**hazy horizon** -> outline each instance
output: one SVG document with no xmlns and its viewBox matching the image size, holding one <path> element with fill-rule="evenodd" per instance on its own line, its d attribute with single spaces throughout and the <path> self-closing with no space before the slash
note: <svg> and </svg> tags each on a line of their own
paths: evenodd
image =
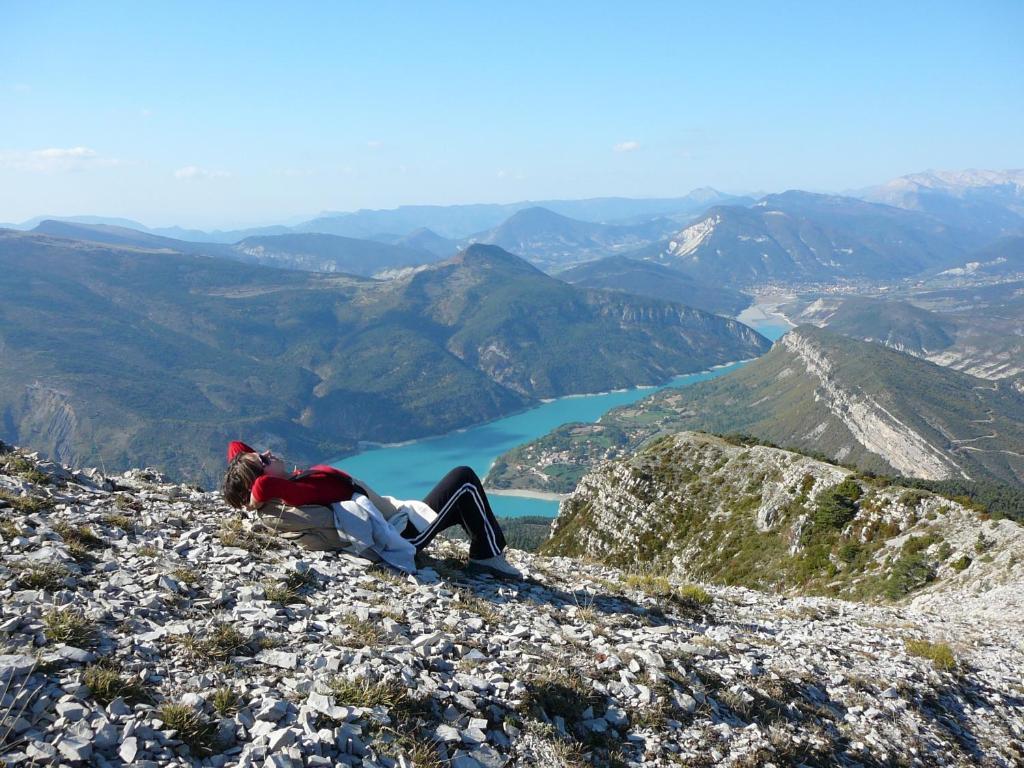
<svg viewBox="0 0 1024 768">
<path fill-rule="evenodd" d="M 428 6 L 386 3 L 367 8 L 312 2 L 291 9 L 258 5 L 8 4 L 3 11 L 9 38 L 0 54 L 0 91 L 8 113 L 0 128 L 0 222 L 18 223 L 39 215 L 120 217 L 157 227 L 230 228 L 297 221 L 327 211 L 556 199 L 677 197 L 706 185 L 725 192 L 850 191 L 928 169 L 1024 168 L 1019 126 L 1024 122 L 1024 51 L 1015 33 L 1024 26 L 1024 5 L 997 1 L 980 8 L 937 2 L 926 10 L 873 2 L 847 8 L 806 3 L 779 9 L 748 2 L 713 8 L 653 3 L 628 11 L 607 3 L 486 9 L 454 2 Z"/>
</svg>

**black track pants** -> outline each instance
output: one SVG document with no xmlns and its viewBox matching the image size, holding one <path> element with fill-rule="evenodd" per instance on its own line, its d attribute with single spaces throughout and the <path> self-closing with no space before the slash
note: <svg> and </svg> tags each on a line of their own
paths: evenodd
<svg viewBox="0 0 1024 768">
<path fill-rule="evenodd" d="M 470 537 L 470 558 L 475 559 L 486 559 L 500 554 L 506 546 L 505 538 L 493 513 L 479 478 L 470 467 L 460 466 L 450 471 L 425 497 L 424 502 L 439 514 L 424 532 L 417 532 L 410 524 L 402 534 L 414 544 L 418 552 L 425 548 L 439 532 L 456 524 L 461 525 Z"/>
</svg>

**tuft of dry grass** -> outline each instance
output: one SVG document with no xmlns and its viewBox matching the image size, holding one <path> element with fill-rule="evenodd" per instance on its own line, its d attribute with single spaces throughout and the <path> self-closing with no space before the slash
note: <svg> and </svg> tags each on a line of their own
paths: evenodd
<svg viewBox="0 0 1024 768">
<path fill-rule="evenodd" d="M 103 522 L 107 524 L 120 529 L 128 533 L 134 532 L 134 522 L 133 518 L 127 515 L 116 513 L 110 513 L 103 516 Z"/>
<path fill-rule="evenodd" d="M 212 697 L 211 704 L 216 712 L 223 717 L 233 715 L 238 709 L 239 697 L 230 687 L 222 686 L 217 689 Z"/>
<path fill-rule="evenodd" d="M 905 644 L 907 652 L 912 655 L 930 660 L 935 668 L 942 671 L 949 671 L 955 669 L 959 664 L 950 645 L 944 642 L 934 643 L 924 640 L 906 639 Z"/>
<path fill-rule="evenodd" d="M 70 607 L 52 609 L 44 613 L 42 618 L 45 636 L 50 642 L 64 643 L 71 646 L 83 647 L 92 643 L 97 633 L 97 627 L 96 622 Z"/>
<path fill-rule="evenodd" d="M 354 615 L 347 615 L 340 622 L 345 631 L 339 639 L 342 644 L 352 647 L 375 646 L 387 639 L 383 629 L 377 626 L 375 622 L 358 618 Z"/>
<path fill-rule="evenodd" d="M 19 585 L 27 589 L 43 589 L 49 591 L 54 591 L 60 588 L 70 573 L 63 565 L 48 563 L 35 563 L 18 565 L 16 581 Z"/>
<path fill-rule="evenodd" d="M 218 535 L 223 546 L 243 549 L 253 554 L 260 554 L 269 549 L 278 547 L 279 543 L 275 538 L 258 532 L 246 526 L 241 518 L 233 517 L 222 522 Z"/>
<path fill-rule="evenodd" d="M 200 713 L 194 709 L 185 705 L 169 703 L 159 709 L 159 717 L 163 722 L 165 728 L 174 731 L 177 737 L 189 747 L 191 751 L 197 755 L 210 754 L 214 745 L 215 725 L 209 721 Z"/>
<path fill-rule="evenodd" d="M 94 698 L 102 704 L 106 705 L 120 696 L 128 703 L 135 703 L 146 699 L 145 689 L 137 679 L 125 680 L 112 662 L 107 661 L 87 666 L 82 673 L 82 681 L 92 692 Z"/>
<path fill-rule="evenodd" d="M 55 503 L 48 498 L 16 495 L 5 489 L 0 489 L 0 500 L 4 501 L 17 512 L 25 514 L 32 514 L 52 509 Z"/>
<path fill-rule="evenodd" d="M 53 529 L 63 540 L 69 552 L 74 559 L 79 562 L 96 560 L 92 552 L 104 546 L 104 541 L 95 535 L 92 529 L 84 525 L 73 525 L 63 521 L 59 521 L 53 524 Z"/>
<path fill-rule="evenodd" d="M 214 624 L 207 634 L 201 637 L 192 634 L 177 636 L 171 639 L 189 655 L 197 659 L 204 659 L 208 661 L 224 661 L 234 656 L 251 655 L 250 639 L 244 635 L 232 625 L 218 622 Z"/>
<path fill-rule="evenodd" d="M 266 599 L 270 601 L 285 604 L 303 601 L 302 590 L 315 584 L 317 579 L 312 572 L 308 571 L 301 573 L 294 570 L 282 579 L 274 580 L 267 580 L 263 582 Z"/>
</svg>

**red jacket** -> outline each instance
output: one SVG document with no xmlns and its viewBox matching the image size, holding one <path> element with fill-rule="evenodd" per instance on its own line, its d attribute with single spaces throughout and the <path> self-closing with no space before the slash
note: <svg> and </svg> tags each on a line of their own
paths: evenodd
<svg viewBox="0 0 1024 768">
<path fill-rule="evenodd" d="M 345 472 L 326 465 L 315 465 L 305 472 L 295 471 L 292 478 L 280 478 L 263 475 L 257 478 L 251 490 L 252 499 L 258 505 L 273 499 L 278 499 L 292 506 L 300 506 L 309 504 L 324 505 L 351 499 L 353 492 L 352 478 Z M 240 441 L 233 441 L 229 443 L 227 455 L 229 462 L 240 453 L 257 451 Z"/>
</svg>

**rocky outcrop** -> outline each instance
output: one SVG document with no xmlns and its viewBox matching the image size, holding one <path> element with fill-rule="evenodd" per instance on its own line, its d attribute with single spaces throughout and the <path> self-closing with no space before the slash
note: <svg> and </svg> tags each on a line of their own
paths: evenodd
<svg viewBox="0 0 1024 768">
<path fill-rule="evenodd" d="M 929 598 L 929 604 L 970 601 L 986 604 L 988 589 L 1024 581 L 1024 526 L 1010 520 L 996 520 L 943 496 L 860 477 L 850 470 L 799 454 L 767 446 L 734 444 L 702 433 L 681 433 L 660 438 L 631 457 L 610 462 L 586 475 L 562 504 L 543 552 L 591 558 L 620 567 L 637 566 L 671 570 L 682 577 L 775 590 L 788 594 L 807 592 L 860 599 L 903 601 L 934 592 L 947 596 Z"/>
<path fill-rule="evenodd" d="M 172 483 L 149 469 L 110 477 L 68 469 L 15 451 L 0 454 L 0 686 L 0 757 L 7 765 L 194 766 L 477 766 L 891 764 L 1011 766 L 1022 761 L 1020 615 L 977 617 L 959 609 L 938 615 L 912 608 L 861 605 L 823 598 L 779 597 L 736 587 L 690 585 L 571 558 L 509 554 L 531 578 L 508 584 L 465 571 L 465 545 L 442 541 L 414 578 L 370 571 L 350 556 L 300 551 L 267 539 L 214 495 Z"/>
</svg>

